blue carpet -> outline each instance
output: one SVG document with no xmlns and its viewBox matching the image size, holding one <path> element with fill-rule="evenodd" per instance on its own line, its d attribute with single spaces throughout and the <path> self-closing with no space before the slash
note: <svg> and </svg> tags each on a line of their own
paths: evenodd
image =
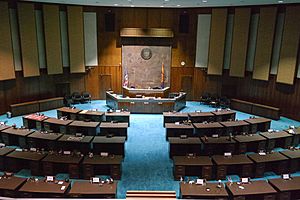
<svg viewBox="0 0 300 200">
<path fill-rule="evenodd" d="M 125 198 L 126 192 L 128 190 L 175 190 L 178 196 L 179 194 L 179 182 L 173 180 L 172 162 L 169 158 L 169 145 L 165 138 L 165 130 L 163 127 L 163 116 L 160 114 L 130 114 L 130 126 L 128 129 L 128 139 L 125 145 L 125 158 L 122 165 L 122 179 L 118 184 L 118 198 Z M 292 125 L 296 126 L 300 126 L 300 122 L 295 121 L 284 117 L 282 117 L 277 121 L 272 120 L 271 127 L 273 129 L 282 130 L 287 128 Z M 74 105 L 80 109 L 97 109 L 101 111 L 106 111 L 108 108 L 104 100 L 97 100 L 90 103 Z M 187 106 L 181 112 L 193 112 L 200 109 L 203 112 L 216 110 L 214 108 L 201 104 L 198 102 L 187 102 Z M 0 116 L 0 121 L 8 121 L 9 125 L 15 124 L 18 126 L 22 126 L 22 117 L 15 117 L 8 120 L 5 115 Z M 253 115 L 237 111 L 237 119 L 246 119 Z M 56 110 L 41 112 L 50 117 L 56 117 Z M 279 177 L 277 175 L 269 171 L 262 179 Z M 29 172 L 25 170 L 21 170 L 18 174 L 20 176 L 30 176 Z M 69 176 L 66 174 L 58 174 L 56 178 L 64 179 Z M 234 181 L 238 181 L 240 177 L 233 175 L 226 178 L 230 178 Z M 300 171 L 292 175 L 295 176 L 300 176 Z M 277 149 L 275 150 L 279 151 L 282 149 Z M 226 180 L 222 180 L 222 182 L 226 182 Z"/>
</svg>

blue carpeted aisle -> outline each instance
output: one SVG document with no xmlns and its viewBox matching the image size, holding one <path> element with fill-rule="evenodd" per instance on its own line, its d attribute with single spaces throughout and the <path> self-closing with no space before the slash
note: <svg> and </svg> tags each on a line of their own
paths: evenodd
<svg viewBox="0 0 300 200">
<path fill-rule="evenodd" d="M 131 114 L 130 119 L 130 126 L 128 130 L 128 139 L 125 145 L 125 156 L 122 167 L 122 179 L 118 185 L 118 198 L 125 198 L 126 192 L 128 190 L 175 190 L 178 196 L 179 194 L 179 186 L 178 181 L 173 181 L 172 162 L 169 158 L 169 145 L 165 138 L 165 130 L 163 127 L 163 118 L 161 114 Z M 272 121 L 271 128 L 280 130 L 288 128 L 291 125 L 300 126 L 300 122 L 299 122 L 282 117 L 279 121 Z M 92 103 L 74 105 L 81 109 L 97 109 L 105 112 L 108 108 L 105 104 L 105 101 L 92 101 Z M 187 102 L 187 107 L 181 111 L 184 112 L 194 112 L 195 110 L 210 111 L 215 109 L 201 104 L 198 102 Z M 15 124 L 18 126 L 22 126 L 22 117 L 18 117 L 7 119 L 5 115 L 0 116 L 0 121 L 4 121 L 7 120 L 9 125 Z M 237 112 L 237 119 L 248 119 L 251 115 L 245 113 Z M 56 117 L 56 110 L 43 112 L 46 116 Z M 266 178 L 271 178 L 276 177 L 273 173 L 266 173 Z M 26 170 L 17 174 L 21 175 L 26 175 L 29 173 Z M 233 180 L 239 179 L 235 176 L 231 176 Z M 294 174 L 298 175 L 299 173 Z"/>
</svg>

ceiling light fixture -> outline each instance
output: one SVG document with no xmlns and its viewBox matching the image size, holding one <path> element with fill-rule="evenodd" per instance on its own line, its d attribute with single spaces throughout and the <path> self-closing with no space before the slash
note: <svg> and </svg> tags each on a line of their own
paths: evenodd
<svg viewBox="0 0 300 200">
<path fill-rule="evenodd" d="M 283 3 L 283 0 L 279 0 L 278 3 Z"/>
<path fill-rule="evenodd" d="M 182 5 L 177 5 L 177 7 L 180 7 Z"/>
<path fill-rule="evenodd" d="M 114 6 L 118 6 L 118 4 L 114 4 Z"/>
<path fill-rule="evenodd" d="M 207 3 L 207 0 L 202 0 L 203 3 Z"/>
</svg>

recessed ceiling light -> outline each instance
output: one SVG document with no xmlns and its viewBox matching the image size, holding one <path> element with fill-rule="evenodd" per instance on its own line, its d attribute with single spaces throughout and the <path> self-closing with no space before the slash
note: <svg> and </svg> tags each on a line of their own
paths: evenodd
<svg viewBox="0 0 300 200">
<path fill-rule="evenodd" d="M 207 0 L 202 0 L 203 3 L 207 3 Z"/>
<path fill-rule="evenodd" d="M 168 2 L 170 0 L 165 0 L 163 1 Z"/>
<path fill-rule="evenodd" d="M 118 4 L 114 4 L 114 6 L 118 6 Z"/>
<path fill-rule="evenodd" d="M 162 4 L 160 7 L 164 7 Z"/>
<path fill-rule="evenodd" d="M 177 7 L 180 7 L 182 5 L 177 5 Z"/>
<path fill-rule="evenodd" d="M 283 3 L 283 0 L 279 0 L 278 3 Z"/>
<path fill-rule="evenodd" d="M 136 7 L 133 5 L 129 6 L 132 7 Z"/>
</svg>

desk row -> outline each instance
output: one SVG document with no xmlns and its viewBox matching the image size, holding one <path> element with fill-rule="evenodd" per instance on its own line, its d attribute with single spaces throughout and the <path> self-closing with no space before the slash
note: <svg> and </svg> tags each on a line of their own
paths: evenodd
<svg viewBox="0 0 300 200">
<path fill-rule="evenodd" d="M 292 177 L 294 178 L 285 179 L 281 178 L 271 179 L 267 181 L 266 180 L 252 181 L 243 183 L 241 182 L 227 182 L 224 187 L 224 183 L 214 183 L 196 184 L 180 183 L 181 198 L 186 199 L 203 199 L 234 200 L 251 200 L 255 199 L 264 200 L 276 200 L 274 199 L 283 200 L 294 200 L 300 198 L 300 177 Z"/>
<path fill-rule="evenodd" d="M 270 130 L 270 124 L 271 120 L 263 118 L 256 118 L 252 119 L 233 121 L 222 122 L 202 123 L 187 123 L 189 124 L 183 123 L 165 123 L 166 133 L 167 137 L 173 137 L 182 135 L 195 136 L 202 136 L 207 135 L 205 136 L 220 135 L 238 135 L 242 133 L 249 133 L 264 132 Z"/>
<path fill-rule="evenodd" d="M 26 129 L 20 129 L 8 128 L 1 131 L 0 135 L 3 143 L 6 145 L 14 145 L 19 146 L 22 148 L 34 148 L 48 150 L 78 151 L 84 154 L 91 152 L 95 153 L 106 152 L 112 154 L 125 156 L 124 148 L 125 144 L 126 138 L 125 136 L 88 136 L 80 135 L 78 136 L 65 134 L 55 133 L 48 133 Z"/>
<path fill-rule="evenodd" d="M 22 150 L 6 147 L 2 147 L 0 150 L 0 170 L 13 172 L 17 172 L 22 169 L 27 169 L 31 170 L 31 174 L 34 176 L 48 175 L 52 176 L 59 173 L 69 173 L 70 178 L 81 178 L 88 179 L 96 175 L 108 175 L 115 179 L 121 179 L 121 166 L 123 158 L 121 155 L 109 155 L 105 154 L 99 155 L 92 155 L 84 156 L 80 154 L 75 154 L 68 152 L 64 152 L 60 153 L 56 152 L 32 151 L 28 151 Z"/>
<path fill-rule="evenodd" d="M 47 179 L 39 179 L 31 178 L 29 179 L 20 177 L 12 176 L 4 176 L 6 175 L 0 177 L 0 196 L 16 198 L 16 197 L 27 198 L 57 198 L 66 197 L 97 198 L 116 198 L 117 188 L 117 182 L 112 182 L 104 181 L 100 180 L 100 183 L 94 183 L 90 181 L 85 180 L 75 181 L 71 184 L 71 182 L 67 180 L 64 181 L 60 180 L 47 181 Z"/>
<path fill-rule="evenodd" d="M 188 113 L 178 112 L 163 112 L 163 119 L 164 119 L 163 123 L 165 127 L 165 123 L 172 123 L 185 121 L 189 120 L 193 123 L 200 123 L 205 121 L 208 122 L 219 122 L 231 120 L 235 120 L 236 116 L 236 112 L 229 109 L 219 109 L 212 112 L 205 112 L 197 111 Z"/>
<path fill-rule="evenodd" d="M 186 155 L 190 153 L 193 153 L 197 155 L 218 155 L 223 154 L 226 152 L 230 152 L 233 154 L 239 154 L 249 152 L 270 151 L 276 148 L 284 148 L 297 147 L 299 143 L 299 138 L 300 134 L 292 134 L 287 131 L 271 132 L 265 132 L 257 134 L 239 135 L 234 136 L 206 137 L 207 136 L 199 137 L 168 137 L 170 148 L 170 157 L 177 155 Z M 299 131 L 300 129 L 296 130 Z"/>
<path fill-rule="evenodd" d="M 70 134 L 83 133 L 81 134 L 93 136 L 101 134 L 102 135 L 108 134 L 112 134 L 120 136 L 127 136 L 127 132 L 128 124 L 127 122 L 117 122 L 113 121 L 107 122 L 99 122 L 67 120 L 52 118 L 44 116 L 43 115 L 43 119 L 37 120 L 34 118 L 23 117 L 23 123 L 26 128 L 33 128 L 39 130 L 53 131 L 65 134 L 69 133 Z"/>
<path fill-rule="evenodd" d="M 227 175 L 238 175 L 241 177 L 263 177 L 264 173 L 267 172 L 272 171 L 279 175 L 286 173 L 293 173 L 300 170 L 300 150 L 284 150 L 286 151 L 267 153 L 263 154 L 259 153 L 248 154 L 248 155 L 243 154 L 227 156 L 222 155 L 206 156 L 173 156 L 174 166 L 174 178 L 179 181 L 181 177 L 188 176 L 198 176 L 204 178 L 208 180 L 217 179 L 225 179 Z"/>
</svg>

